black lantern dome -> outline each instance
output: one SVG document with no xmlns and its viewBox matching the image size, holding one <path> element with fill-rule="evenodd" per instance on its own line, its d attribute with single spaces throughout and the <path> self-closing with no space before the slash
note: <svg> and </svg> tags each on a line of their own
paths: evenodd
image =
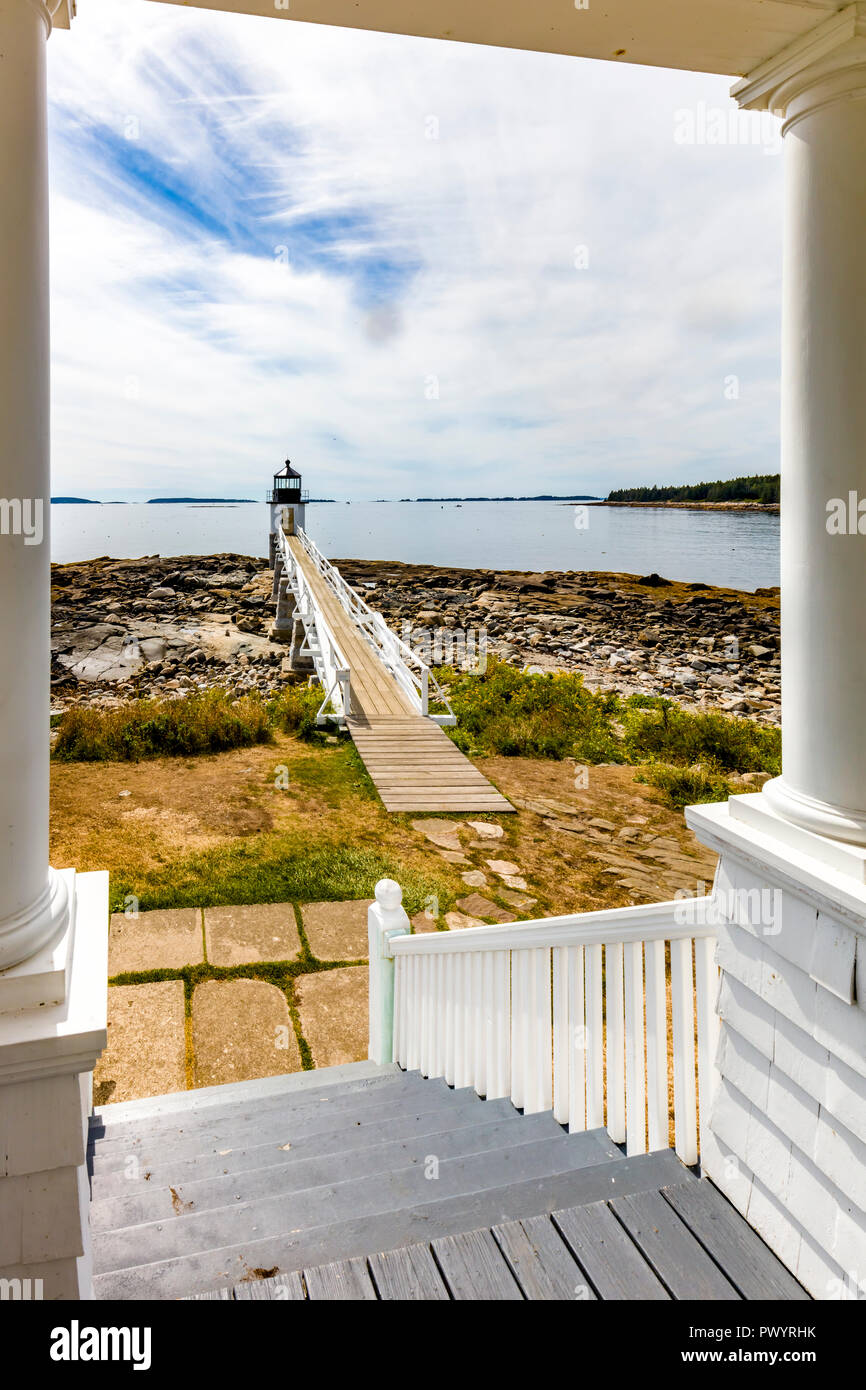
<svg viewBox="0 0 866 1390">
<path fill-rule="evenodd" d="M 300 473 L 292 467 L 288 458 L 283 468 L 273 475 L 273 487 L 270 492 L 267 500 L 272 503 L 281 504 L 299 504 L 306 500 L 306 495 L 302 493 Z"/>
</svg>

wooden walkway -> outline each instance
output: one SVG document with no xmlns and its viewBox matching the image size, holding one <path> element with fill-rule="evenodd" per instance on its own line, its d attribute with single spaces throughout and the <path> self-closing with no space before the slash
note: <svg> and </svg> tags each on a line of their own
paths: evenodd
<svg viewBox="0 0 866 1390">
<path fill-rule="evenodd" d="M 302 569 L 313 595 L 349 666 L 351 674 L 351 710 L 346 725 L 387 810 L 395 812 L 430 811 L 511 813 L 514 808 L 459 750 L 438 725 L 418 714 L 362 635 L 326 581 L 320 575 L 297 535 L 288 538 L 295 560 Z"/>
<path fill-rule="evenodd" d="M 195 1297 L 208 1299 L 313 1301 L 326 1300 L 506 1301 L 689 1300 L 807 1300 L 806 1292 L 747 1223 L 708 1180 L 703 1180 L 554 1212 L 384 1252 L 243 1283 Z"/>
</svg>

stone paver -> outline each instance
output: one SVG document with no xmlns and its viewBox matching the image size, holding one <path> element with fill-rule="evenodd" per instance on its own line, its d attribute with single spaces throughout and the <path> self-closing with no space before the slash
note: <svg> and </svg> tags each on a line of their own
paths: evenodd
<svg viewBox="0 0 866 1390">
<path fill-rule="evenodd" d="M 369 987 L 369 974 L 367 966 L 347 967 L 301 976 L 296 981 L 295 994 L 303 1035 L 310 1047 L 316 1067 L 329 1067 L 362 1060 L 367 1057 L 369 1037 L 368 993 Z"/>
<path fill-rule="evenodd" d="M 513 920 L 514 915 L 478 893 L 474 893 L 457 900 L 457 906 L 460 911 L 473 917 L 492 918 L 499 922 L 508 922 Z"/>
<path fill-rule="evenodd" d="M 450 930 L 455 930 L 469 928 L 484 925 L 486 924 L 479 919 L 467 914 L 455 911 L 450 911 L 445 914 L 445 922 Z"/>
<path fill-rule="evenodd" d="M 192 1028 L 194 1059 L 194 1085 L 209 1086 L 302 1070 L 300 1054 L 285 996 L 277 987 L 263 981 L 238 979 L 224 982 L 207 981 L 197 986 L 192 998 Z"/>
<path fill-rule="evenodd" d="M 277 961 L 294 959 L 300 954 L 300 940 L 292 903 L 211 907 L 204 910 L 205 936 L 208 961 L 216 966 L 230 966 L 262 961 Z"/>
<path fill-rule="evenodd" d="M 467 824 L 477 835 L 480 840 L 489 839 L 498 839 L 504 836 L 504 828 L 496 823 L 475 821 L 470 820 Z"/>
<path fill-rule="evenodd" d="M 430 932 L 435 932 L 437 929 L 437 921 L 436 917 L 425 910 L 423 910 L 413 916 L 410 920 L 415 934 Z"/>
<path fill-rule="evenodd" d="M 175 1092 L 186 1088 L 186 1053 L 183 981 L 162 982 L 110 987 L 108 991 L 108 1016 L 107 1045 L 94 1070 L 93 1087 L 94 1103 L 100 1105 Z"/>
<path fill-rule="evenodd" d="M 462 848 L 458 831 L 458 823 L 444 819 L 429 818 L 412 821 L 412 826 L 434 844 L 445 850 L 458 851 Z"/>
<path fill-rule="evenodd" d="M 512 861 L 493 859 L 488 859 L 486 862 L 489 868 L 495 873 L 501 876 L 512 876 L 520 873 L 520 866 Z"/>
<path fill-rule="evenodd" d="M 178 969 L 204 960 L 200 908 L 143 911 L 136 917 L 128 917 L 121 913 L 111 914 L 109 936 L 109 975 L 157 969 Z"/>
<path fill-rule="evenodd" d="M 367 912 L 371 899 L 336 902 L 316 902 L 303 905 L 301 911 L 304 926 L 311 950 L 319 960 L 365 960 L 368 956 Z"/>
<path fill-rule="evenodd" d="M 482 888 L 487 886 L 488 882 L 486 875 L 480 870 L 470 870 L 462 873 L 461 877 L 464 883 L 468 886 L 476 888 Z"/>
</svg>

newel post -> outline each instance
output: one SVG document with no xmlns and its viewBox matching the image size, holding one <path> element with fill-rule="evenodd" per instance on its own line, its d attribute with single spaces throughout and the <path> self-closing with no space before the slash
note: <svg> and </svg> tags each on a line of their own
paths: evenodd
<svg viewBox="0 0 866 1390">
<path fill-rule="evenodd" d="M 395 936 L 409 933 L 411 929 L 410 921 L 402 905 L 402 888 L 394 880 L 384 879 L 378 882 L 375 889 L 375 900 L 368 909 L 369 961 L 369 1059 L 382 1066 L 393 1062 L 394 1006 L 394 958 L 389 952 L 390 939 Z"/>
</svg>

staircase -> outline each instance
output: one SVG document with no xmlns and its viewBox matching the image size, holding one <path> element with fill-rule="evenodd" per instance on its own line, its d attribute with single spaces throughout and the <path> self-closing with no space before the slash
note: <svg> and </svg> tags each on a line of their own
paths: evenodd
<svg viewBox="0 0 866 1390">
<path fill-rule="evenodd" d="M 523 1116 L 508 1099 L 482 1101 L 473 1089 L 458 1090 L 395 1067 L 362 1063 L 102 1107 L 91 1120 L 92 1217 L 96 1297 L 107 1299 L 172 1299 L 200 1296 L 272 1296 L 306 1296 L 264 1291 L 293 1271 L 304 1271 L 305 1287 L 330 1287 L 325 1274 L 316 1285 L 316 1269 L 338 1262 L 367 1279 L 366 1257 L 419 1245 L 429 1261 L 429 1245 L 510 1223 L 576 1208 L 689 1185 L 704 1189 L 671 1151 L 626 1158 L 603 1129 L 568 1135 L 549 1112 Z"/>
</svg>

